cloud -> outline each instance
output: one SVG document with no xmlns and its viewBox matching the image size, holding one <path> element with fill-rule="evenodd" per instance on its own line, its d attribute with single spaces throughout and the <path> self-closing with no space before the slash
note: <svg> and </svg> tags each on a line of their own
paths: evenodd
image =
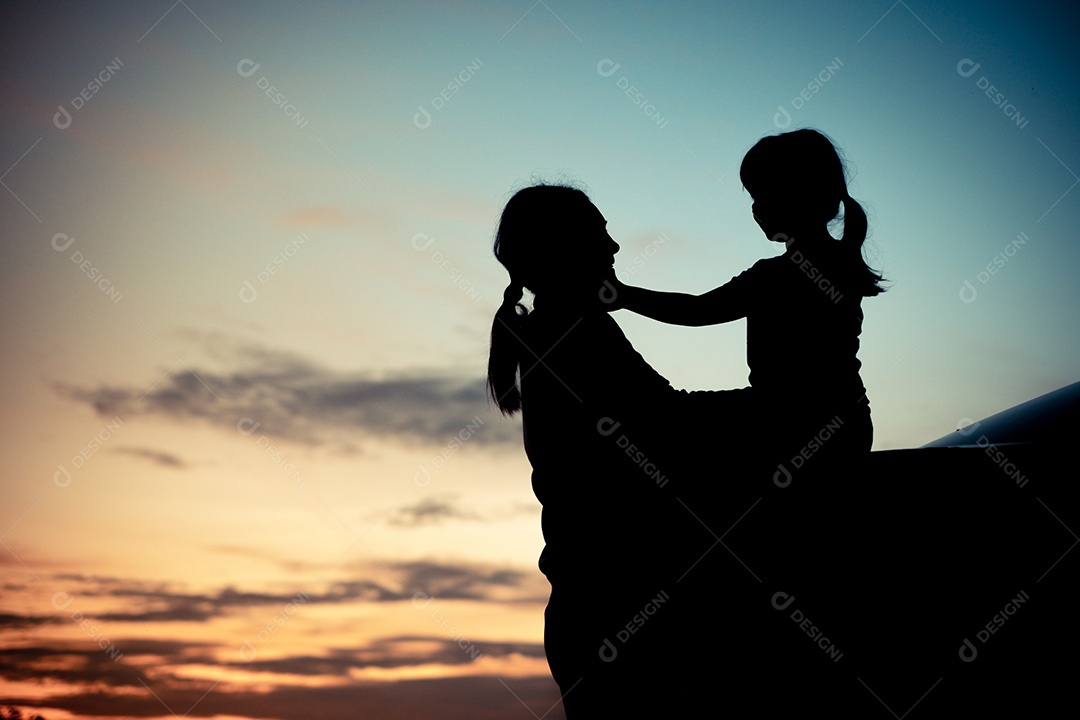
<svg viewBox="0 0 1080 720">
<path fill-rule="evenodd" d="M 222 370 L 181 366 L 169 372 L 151 387 L 102 385 L 90 387 L 57 382 L 55 389 L 63 396 L 89 405 L 102 417 L 145 415 L 162 415 L 181 422 L 203 421 L 243 434 L 261 433 L 312 445 L 333 441 L 349 448 L 359 436 L 379 437 L 458 448 L 464 445 L 520 447 L 520 426 L 501 417 L 489 401 L 484 378 L 427 373 L 380 377 L 352 375 L 323 369 L 297 355 L 255 347 L 234 345 L 227 348 L 216 347 L 217 361 L 231 367 Z M 139 450 L 137 454 L 167 464 L 171 456 Z"/>
<path fill-rule="evenodd" d="M 417 717 L 436 717 L 446 720 L 486 720 L 500 718 L 562 717 L 561 712 L 552 712 L 559 703 L 559 691 L 549 674 L 502 678 L 491 675 L 480 675 L 384 682 L 353 682 L 314 687 L 285 684 L 275 685 L 270 693 L 265 687 L 242 687 L 233 683 L 217 684 L 158 675 L 145 681 L 126 683 L 133 688 L 118 692 L 103 684 L 68 687 L 83 692 L 64 692 L 59 689 L 46 697 L 9 697 L 7 701 L 18 706 L 39 708 L 47 718 L 53 708 L 81 717 L 158 717 L 167 712 L 188 717 L 277 718 L 281 720 L 307 720 L 311 718 L 377 717 L 383 720 L 410 720 Z M 80 678 L 64 676 L 72 684 Z"/>
<path fill-rule="evenodd" d="M 297 576 L 306 572 L 316 572 L 323 568 L 323 565 L 303 559 L 295 559 L 283 557 L 280 551 L 267 549 L 259 547 L 250 547 L 235 545 L 210 545 L 209 549 L 217 552 L 259 560 L 278 567 L 291 576 Z"/>
<path fill-rule="evenodd" d="M 56 617 L 42 616 L 26 616 L 9 613 L 0 613 L 0 630 L 11 629 L 23 629 L 40 626 L 46 624 L 53 624 L 57 622 Z"/>
<path fill-rule="evenodd" d="M 182 469 L 188 467 L 188 464 L 178 457 L 171 454 L 146 448 L 121 447 L 116 449 L 115 452 L 123 453 L 146 459 L 158 465 L 171 468 Z"/>
<path fill-rule="evenodd" d="M 489 523 L 510 520 L 523 515 L 537 515 L 541 509 L 540 504 L 528 503 L 514 503 L 508 506 L 485 507 L 482 511 L 472 508 L 467 508 L 455 501 L 456 496 L 435 496 L 422 499 L 414 504 L 401 506 L 384 513 L 374 513 L 369 517 L 373 521 L 382 521 L 389 525 L 410 528 L 441 525 L 448 521 L 480 522 Z"/>
<path fill-rule="evenodd" d="M 33 684 L 42 690 L 24 698 L 10 693 L 6 702 L 37 709 L 48 718 L 54 709 L 92 717 L 157 717 L 166 708 L 192 718 L 222 716 L 263 718 L 353 717 L 364 707 L 378 717 L 521 717 L 520 697 L 540 715 L 557 703 L 558 692 L 546 669 L 543 643 L 519 640 L 464 639 L 442 627 L 447 601 L 504 602 L 544 602 L 547 588 L 540 575 L 511 568 L 421 561 L 354 564 L 351 570 L 371 577 L 333 583 L 319 590 L 256 592 L 230 587 L 199 593 L 182 593 L 152 582 L 98 575 L 60 572 L 47 579 L 50 586 L 66 588 L 56 614 L 48 616 L 0 614 L 0 629 L 20 639 L 0 649 L 0 681 L 15 689 Z M 404 613 L 432 618 L 431 632 L 378 636 L 355 646 L 312 649 L 305 643 L 293 655 L 277 644 L 273 653 L 260 653 L 261 645 L 243 645 L 234 633 L 238 618 L 264 618 L 295 601 L 302 607 L 373 602 L 399 602 Z M 117 623 L 171 623 L 196 623 L 219 629 L 217 641 L 168 639 L 162 626 L 125 628 Z M 38 588 L 30 584 L 15 589 L 24 593 Z M 55 637 L 66 628 L 70 638 Z M 207 625 L 225 617 L 225 624 Z"/>
<path fill-rule="evenodd" d="M 436 525 L 445 520 L 456 520 L 481 521 L 486 518 L 477 513 L 463 509 L 452 503 L 450 499 L 430 498 L 425 498 L 414 504 L 400 507 L 387 517 L 386 522 L 392 525 L 408 527 L 416 527 L 426 525 Z"/>
<path fill-rule="evenodd" d="M 539 573 L 526 573 L 515 569 L 503 568 L 486 568 L 470 565 L 455 565 L 419 561 L 391 565 L 395 576 L 402 579 L 403 594 L 411 598 L 418 592 L 441 599 L 478 600 L 507 599 L 509 590 L 516 600 L 528 602 L 544 602 L 547 598 L 546 583 L 537 583 Z"/>
<path fill-rule="evenodd" d="M 206 592 L 188 593 L 155 583 L 117 578 L 66 573 L 52 576 L 53 584 L 64 592 L 64 604 L 59 615 L 40 616 L 0 613 L 0 628 L 27 628 L 60 622 L 74 611 L 87 612 L 83 598 L 95 598 L 94 607 L 107 607 L 92 614 L 95 621 L 134 623 L 201 622 L 242 613 L 249 609 L 263 607 L 283 607 L 298 601 L 306 606 L 363 603 L 412 602 L 418 594 L 431 599 L 541 603 L 547 600 L 547 583 L 538 573 L 508 567 L 423 561 L 366 562 L 342 568 L 356 578 L 340 580 L 319 586 L 298 582 L 293 589 L 271 592 L 255 592 L 227 586 Z M 323 566 L 311 565 L 308 570 L 323 570 Z M 115 601 L 109 608 L 108 599 Z"/>
<path fill-rule="evenodd" d="M 448 666 L 466 665 L 481 655 L 491 658 L 506 658 L 514 655 L 539 659 L 546 658 L 543 644 L 538 642 L 514 642 L 468 641 L 470 652 L 463 652 L 462 641 L 444 636 L 404 635 L 378 638 L 361 648 L 349 649 L 330 648 L 325 655 L 300 655 L 247 660 L 234 660 L 224 664 L 252 671 L 291 675 L 349 677 L 352 670 L 369 668 L 397 668 L 436 664 Z"/>
</svg>

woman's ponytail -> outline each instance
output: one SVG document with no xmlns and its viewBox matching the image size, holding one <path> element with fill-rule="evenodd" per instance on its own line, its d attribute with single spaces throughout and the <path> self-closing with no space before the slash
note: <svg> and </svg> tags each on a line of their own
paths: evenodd
<svg viewBox="0 0 1080 720">
<path fill-rule="evenodd" d="M 487 377 L 488 392 L 500 410 L 505 415 L 511 415 L 521 409 L 521 399 L 518 381 L 518 370 L 521 358 L 523 321 L 529 311 L 521 303 L 524 286 L 512 279 L 504 291 L 502 303 L 496 312 L 493 319 Z"/>
</svg>

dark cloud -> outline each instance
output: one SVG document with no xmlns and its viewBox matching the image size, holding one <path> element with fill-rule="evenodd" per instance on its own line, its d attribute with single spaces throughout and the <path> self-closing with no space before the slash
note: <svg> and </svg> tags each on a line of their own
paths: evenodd
<svg viewBox="0 0 1080 720">
<path fill-rule="evenodd" d="M 302 604 L 407 601 L 411 611 L 431 617 L 430 633 L 378 637 L 360 646 L 293 655 L 246 653 L 242 637 L 223 637 L 216 641 L 159 640 L 124 635 L 112 622 L 200 620 L 265 606 L 280 608 L 300 596 L 292 592 L 248 592 L 229 587 L 205 594 L 182 594 L 152 584 L 118 578 L 67 573 L 49 578 L 55 583 L 62 581 L 69 604 L 55 617 L 4 616 L 8 628 L 24 632 L 36 625 L 90 622 L 86 640 L 37 639 L 22 646 L 0 647 L 0 682 L 39 683 L 57 690 L 32 697 L 9 697 L 7 702 L 39 709 L 48 718 L 50 709 L 97 717 L 159 717 L 164 707 L 188 717 L 236 716 L 269 718 L 360 717 L 523 718 L 532 717 L 522 702 L 541 717 L 557 702 L 558 693 L 550 676 L 500 678 L 488 675 L 471 675 L 470 665 L 480 659 L 516 658 L 544 659 L 543 643 L 475 640 L 468 636 L 480 627 L 446 629 L 444 599 L 489 602 L 494 595 L 509 593 L 523 599 L 537 587 L 534 574 L 511 569 L 428 562 L 399 562 L 378 567 L 386 581 L 360 580 L 335 583 L 320 592 L 302 593 Z M 386 681 L 357 680 L 355 671 L 437 667 L 467 673 L 443 679 Z M 219 685 L 188 673 L 190 666 L 262 673 L 258 687 L 231 683 Z M 137 612 L 107 612 L 67 617 L 84 605 L 82 597 L 95 597 L 95 607 L 110 597 L 125 605 L 145 606 Z M 302 687 L 294 681 L 297 676 L 333 680 L 328 686 Z"/>
<path fill-rule="evenodd" d="M 467 665 L 482 656 L 500 658 L 514 655 L 542 659 L 546 657 L 542 643 L 515 642 L 491 642 L 475 641 L 464 637 L 452 638 L 446 636 L 410 635 L 375 639 L 365 647 L 352 649 L 329 649 L 325 655 L 289 656 L 247 660 L 237 659 L 222 664 L 257 672 L 264 672 L 285 675 L 348 677 L 353 670 L 369 668 L 390 669 L 434 664 L 450 666 Z"/>
<path fill-rule="evenodd" d="M 204 420 L 236 432 L 271 435 L 309 444 L 328 442 L 348 444 L 365 435 L 388 437 L 440 445 L 455 451 L 465 443 L 480 445 L 521 445 L 520 426 L 500 416 L 489 401 L 483 378 L 432 373 L 379 377 L 351 375 L 325 370 L 295 355 L 258 348 L 230 346 L 219 341 L 212 344 L 215 365 L 228 366 L 226 370 L 179 365 L 149 388 L 131 385 L 92 387 L 59 383 L 55 387 L 61 395 L 87 404 L 103 417 L 157 414 L 183 421 Z M 144 456 L 167 463 L 170 456 L 140 450 Z"/>
<path fill-rule="evenodd" d="M 46 699 L 12 697 L 7 700 L 15 705 L 40 708 L 48 718 L 48 708 L 63 710 L 76 716 L 111 717 L 159 717 L 167 711 L 190 718 L 221 716 L 307 720 L 313 717 L 330 718 L 379 718 L 383 720 L 412 720 L 418 717 L 437 717 L 443 720 L 532 720 L 542 717 L 558 720 L 562 718 L 558 688 L 549 676 L 503 678 L 481 675 L 391 682 L 357 682 L 331 687 L 276 686 L 272 692 L 217 686 L 208 681 L 177 682 L 160 678 L 136 686 L 137 692 L 116 693 L 98 687 L 76 694 L 57 694 Z"/>
<path fill-rule="evenodd" d="M 392 565 L 396 576 L 404 578 L 405 595 L 411 598 L 418 592 L 441 599 L 486 600 L 498 597 L 501 601 L 509 594 L 515 594 L 517 600 L 528 602 L 542 602 L 547 600 L 547 593 L 538 573 L 526 573 L 518 570 L 502 568 L 485 569 L 472 566 L 459 566 L 426 562 L 411 562 Z"/>
<path fill-rule="evenodd" d="M 123 662 L 124 649 L 115 643 L 112 647 L 118 648 L 114 657 L 91 641 L 77 645 L 60 641 L 51 641 L 51 645 L 41 645 L 0 649 L 0 678 L 9 681 L 41 681 L 46 679 L 66 683 L 116 687 L 138 685 L 144 673 L 139 669 Z"/>
<path fill-rule="evenodd" d="M 35 627 L 46 624 L 54 624 L 58 622 L 57 618 L 49 616 L 27 616 L 9 613 L 0 613 L 0 630 L 11 629 L 25 629 Z"/>
<path fill-rule="evenodd" d="M 13 613 L 0 613 L 0 628 L 19 629 L 63 621 L 64 617 L 74 611 L 86 612 L 80 597 L 111 598 L 120 606 L 86 615 L 97 622 L 150 623 L 173 622 L 203 622 L 261 607 L 283 607 L 294 602 L 304 605 L 395 602 L 412 601 L 419 594 L 432 599 L 513 602 L 545 602 L 547 595 L 546 583 L 538 572 L 524 572 L 513 568 L 417 561 L 405 562 L 367 563 L 353 567 L 357 578 L 335 582 L 320 588 L 300 584 L 286 592 L 252 592 L 226 587 L 207 593 L 184 593 L 167 586 L 117 578 L 66 573 L 53 576 L 56 587 L 64 594 L 60 616 L 21 615 Z"/>
</svg>

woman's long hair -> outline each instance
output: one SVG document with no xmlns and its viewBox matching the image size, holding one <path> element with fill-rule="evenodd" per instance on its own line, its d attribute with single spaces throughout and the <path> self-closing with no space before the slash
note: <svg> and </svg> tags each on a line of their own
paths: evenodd
<svg viewBox="0 0 1080 720">
<path fill-rule="evenodd" d="M 862 206 L 848 194 L 844 162 L 834 143 L 824 133 L 811 129 L 801 129 L 762 138 L 745 155 L 740 168 L 740 178 L 744 187 L 755 200 L 765 197 L 779 200 L 794 215 L 811 224 L 824 226 L 841 216 L 840 209 L 842 204 L 844 229 L 840 244 L 847 252 L 853 276 L 849 279 L 854 291 L 863 296 L 874 296 L 884 292 L 883 276 L 868 265 L 862 255 L 862 248 L 868 232 L 867 216 Z"/>
<path fill-rule="evenodd" d="M 502 214 L 494 242 L 494 255 L 510 274 L 510 281 L 504 292 L 502 303 L 495 314 L 492 325 L 487 377 L 488 392 L 503 415 L 511 415 L 521 409 L 521 395 L 518 380 L 519 366 L 529 351 L 522 340 L 524 322 L 529 310 L 521 303 L 524 287 L 536 293 L 547 284 L 557 279 L 560 263 L 573 262 L 573 249 L 560 245 L 580 230 L 593 204 L 582 190 L 564 185 L 537 184 L 520 190 L 507 203 Z"/>
</svg>

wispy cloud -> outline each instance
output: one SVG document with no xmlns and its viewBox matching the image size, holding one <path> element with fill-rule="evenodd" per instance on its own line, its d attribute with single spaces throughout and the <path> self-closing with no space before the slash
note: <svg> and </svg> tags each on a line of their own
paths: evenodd
<svg viewBox="0 0 1080 720">
<path fill-rule="evenodd" d="M 520 425 L 500 417 L 489 402 L 483 378 L 419 372 L 389 377 L 369 377 L 330 371 L 294 354 L 247 346 L 237 346 L 217 356 L 229 366 L 225 370 L 181 367 L 169 372 L 150 389 L 129 385 L 84 386 L 58 382 L 54 387 L 61 395 L 87 404 L 103 417 L 157 414 L 185 422 L 194 421 L 209 422 L 234 432 L 258 432 L 310 445 L 332 442 L 347 447 L 370 436 L 440 445 L 467 442 L 487 446 L 520 444 Z M 171 457 L 142 450 L 138 454 L 161 463 L 169 463 Z"/>
<path fill-rule="evenodd" d="M 256 591 L 227 586 L 200 592 L 187 592 L 179 588 L 139 580 L 65 573 L 54 575 L 47 579 L 65 598 L 64 610 L 55 615 L 0 613 L 0 628 L 27 628 L 53 623 L 65 616 L 67 605 L 85 612 L 83 598 L 93 598 L 95 607 L 104 607 L 93 613 L 94 620 L 105 622 L 144 623 L 181 622 L 203 622 L 242 613 L 254 608 L 285 606 L 302 592 L 305 606 L 400 602 L 411 602 L 417 594 L 442 600 L 517 602 L 545 602 L 547 594 L 546 582 L 538 574 L 511 567 L 428 561 L 364 561 L 341 568 L 346 578 L 327 583 L 295 583 L 294 587 L 272 591 Z M 29 592 L 33 586 L 10 583 L 6 592 L 13 595 Z M 323 568 L 312 565 L 299 571 L 318 571 Z"/>
<path fill-rule="evenodd" d="M 148 460 L 160 466 L 178 469 L 184 469 L 189 465 L 177 456 L 172 454 L 147 448 L 121 447 L 114 451 L 117 452 L 130 455 Z"/>
<path fill-rule="evenodd" d="M 540 512 L 540 505 L 534 504 L 516 503 L 510 506 L 486 507 L 481 510 L 473 507 L 465 507 L 457 499 L 455 495 L 425 497 L 415 503 L 401 506 L 387 512 L 373 515 L 373 519 L 380 519 L 390 525 L 401 527 L 414 527 L 442 525 L 448 522 L 479 522 L 488 523 L 504 521 L 524 515 L 534 515 Z"/>
<path fill-rule="evenodd" d="M 426 525 L 436 525 L 448 520 L 482 521 L 484 517 L 476 512 L 464 509 L 452 502 L 451 498 L 439 498 L 434 497 L 423 499 L 416 503 L 398 508 L 386 518 L 388 524 L 407 527 L 414 527 Z"/>
</svg>

